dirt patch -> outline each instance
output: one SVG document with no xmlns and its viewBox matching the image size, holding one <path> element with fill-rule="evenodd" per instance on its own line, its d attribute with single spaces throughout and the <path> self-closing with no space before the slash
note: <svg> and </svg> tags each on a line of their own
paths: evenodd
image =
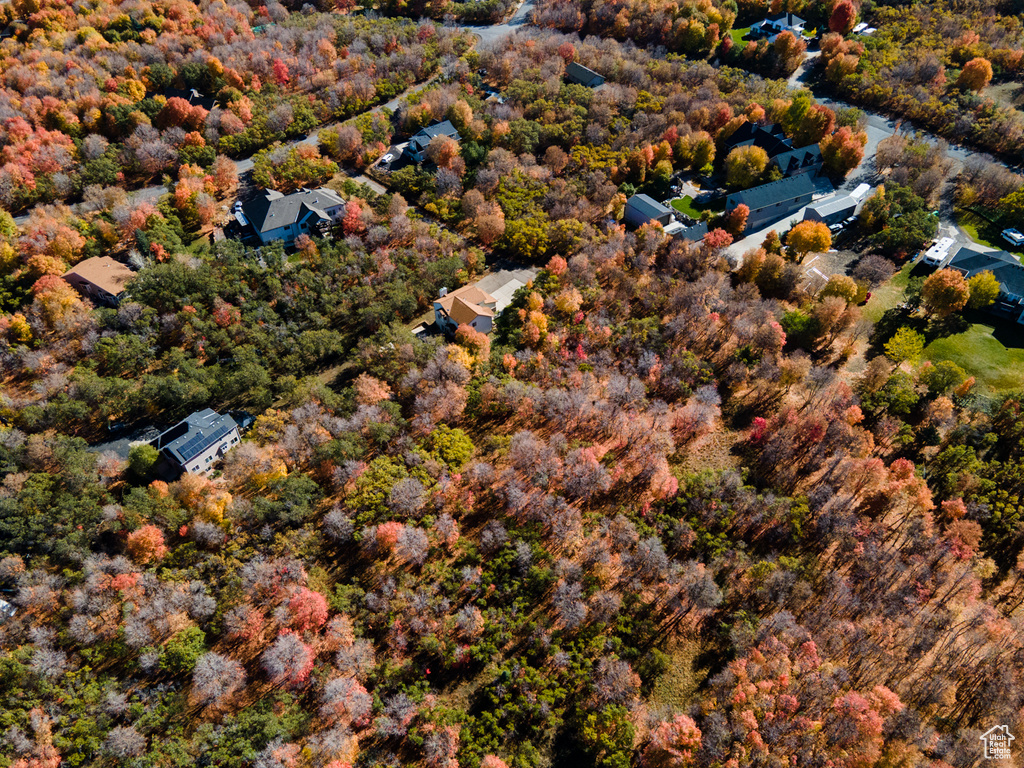
<svg viewBox="0 0 1024 768">
<path fill-rule="evenodd" d="M 984 94 L 988 96 L 1001 105 L 1017 109 L 1019 110 L 1024 108 L 1024 84 L 1015 82 L 1007 82 L 985 88 Z"/>
<path fill-rule="evenodd" d="M 676 456 L 680 460 L 679 467 L 685 474 L 692 474 L 705 470 L 719 471 L 738 468 L 740 463 L 739 457 L 732 452 L 733 447 L 745 434 L 723 428 L 681 449 Z"/>
<path fill-rule="evenodd" d="M 701 650 L 700 644 L 695 640 L 674 640 L 666 650 L 670 658 L 669 666 L 666 672 L 657 679 L 650 698 L 650 707 L 655 715 L 662 715 L 659 711 L 684 712 L 691 702 L 701 682 L 707 675 L 709 670 L 694 667 Z"/>
</svg>

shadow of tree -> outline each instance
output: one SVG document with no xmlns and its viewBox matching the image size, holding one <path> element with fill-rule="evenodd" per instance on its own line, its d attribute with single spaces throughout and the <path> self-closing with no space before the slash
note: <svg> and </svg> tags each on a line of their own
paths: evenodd
<svg viewBox="0 0 1024 768">
<path fill-rule="evenodd" d="M 884 344 L 901 328 L 910 328 L 927 337 L 928 322 L 926 318 L 916 314 L 916 312 L 908 307 L 898 307 L 887 310 L 875 325 L 869 338 L 868 343 L 867 357 L 871 358 L 884 353 Z"/>
</svg>

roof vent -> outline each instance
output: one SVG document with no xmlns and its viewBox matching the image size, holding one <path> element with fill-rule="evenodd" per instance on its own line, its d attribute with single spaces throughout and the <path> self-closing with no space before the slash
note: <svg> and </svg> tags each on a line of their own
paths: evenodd
<svg viewBox="0 0 1024 768">
<path fill-rule="evenodd" d="M 444 297 L 448 295 L 448 291 L 447 287 L 442 287 L 440 290 L 440 297 Z"/>
</svg>

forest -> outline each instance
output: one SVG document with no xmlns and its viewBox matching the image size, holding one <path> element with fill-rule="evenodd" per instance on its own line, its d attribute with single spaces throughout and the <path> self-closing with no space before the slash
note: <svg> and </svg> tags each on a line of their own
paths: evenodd
<svg viewBox="0 0 1024 768">
<path fill-rule="evenodd" d="M 472 26 L 508 20 L 508 2 L 248 4 L 235 0 L 16 1 L 0 7 L 0 207 L 0 768 L 77 766 L 295 768 L 968 768 L 984 762 L 980 736 L 999 725 L 1024 738 L 1024 391 L 994 391 L 958 363 L 926 359 L 925 345 L 963 329 L 1001 295 L 992 273 L 917 272 L 913 257 L 940 235 L 939 209 L 1024 225 L 1024 176 L 996 159 L 1019 153 L 1019 110 L 994 103 L 985 88 L 1020 79 L 1020 10 L 1005 3 L 790 3 L 822 32 L 816 51 L 788 32 L 767 43 L 734 38 L 775 6 L 712 0 L 535 0 L 530 24 L 485 43 Z M 749 206 L 700 212 L 709 232 L 699 243 L 671 236 L 659 223 L 625 226 L 626 201 L 639 191 L 664 200 L 678 179 L 714 179 L 733 192 L 780 179 L 762 149 L 728 144 L 743 126 L 772 124 L 796 147 L 818 146 L 827 183 L 840 187 L 869 167 L 874 182 L 850 237 L 809 221 L 747 241 Z M 144 441 L 118 453 L 112 439 L 143 424 L 167 427 L 202 409 L 252 416 L 252 424 L 209 474 L 164 475 L 158 450 Z M 239 197 L 326 186 L 346 201 L 330 235 L 264 245 L 232 234 L 231 204 Z M 484 334 L 464 323 L 451 335 L 413 333 L 442 293 L 514 265 L 536 271 Z M 133 271 L 119 303 L 94 302 L 64 279 L 71 267 L 107 256 Z M 401 141 L 444 119 L 460 134 L 430 140 L 424 163 L 379 164 Z M 810 259 L 855 251 L 848 268 L 817 284 L 806 279 Z M 867 108 L 905 118 L 909 128 L 869 141 Z M 956 161 L 949 145 L 913 127 L 994 152 Z M 603 75 L 596 90 L 566 80 L 572 62 Z M 875 316 L 868 301 L 900 282 L 899 301 Z M 786 80 L 803 67 L 817 87 Z M 874 36 L 852 33 L 860 19 L 876 25 Z"/>
</svg>

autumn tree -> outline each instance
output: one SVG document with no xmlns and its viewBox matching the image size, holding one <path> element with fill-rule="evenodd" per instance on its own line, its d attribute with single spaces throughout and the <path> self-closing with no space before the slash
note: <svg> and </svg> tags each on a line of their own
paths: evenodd
<svg viewBox="0 0 1024 768">
<path fill-rule="evenodd" d="M 981 57 L 976 57 L 967 62 L 964 66 L 957 80 L 957 86 L 963 89 L 978 92 L 987 86 L 991 80 L 993 75 L 992 63 L 988 59 Z"/>
<path fill-rule="evenodd" d="M 646 768 L 691 768 L 695 763 L 696 755 L 701 745 L 702 733 L 693 720 L 686 715 L 678 714 L 672 720 L 659 723 L 651 732 L 650 739 L 642 754 L 641 763 Z"/>
<path fill-rule="evenodd" d="M 967 303 L 970 296 L 970 289 L 966 279 L 960 271 L 953 269 L 947 268 L 936 271 L 925 280 L 921 290 L 921 295 L 925 308 L 929 313 L 942 317 L 961 310 Z"/>
<path fill-rule="evenodd" d="M 202 704 L 217 705 L 225 701 L 233 694 L 245 686 L 246 676 L 244 668 L 238 661 L 214 652 L 208 652 L 198 659 L 193 671 L 193 691 Z"/>
<path fill-rule="evenodd" d="M 788 250 L 798 258 L 802 258 L 807 253 L 820 253 L 828 251 L 831 247 L 831 233 L 827 225 L 822 222 L 806 220 L 795 225 L 787 234 L 786 243 Z"/>
<path fill-rule="evenodd" d="M 895 334 L 886 342 L 884 347 L 887 356 L 895 362 L 900 363 L 905 361 L 914 362 L 921 358 L 925 344 L 925 339 L 921 334 L 910 328 L 904 327 L 897 330 Z"/>
<path fill-rule="evenodd" d="M 454 160 L 459 156 L 460 145 L 452 138 L 447 136 L 439 135 L 432 138 L 425 151 L 425 156 L 427 160 L 435 165 L 439 168 L 451 168 Z"/>
<path fill-rule="evenodd" d="M 859 166 L 863 158 L 868 139 L 866 131 L 855 131 L 847 126 L 842 126 L 833 133 L 823 137 L 819 143 L 825 169 L 832 175 L 845 178 L 852 170 Z"/>
<path fill-rule="evenodd" d="M 265 650 L 261 658 L 262 664 L 272 683 L 289 687 L 298 687 L 305 683 L 314 666 L 315 651 L 292 632 L 283 632 L 270 647 Z"/>
<path fill-rule="evenodd" d="M 767 153 L 763 148 L 754 145 L 735 147 L 727 156 L 725 160 L 726 182 L 731 187 L 741 189 L 753 186 L 759 181 L 767 168 L 769 159 Z"/>
<path fill-rule="evenodd" d="M 839 0 L 833 7 L 829 20 L 829 28 L 832 32 L 844 35 L 848 34 L 852 29 L 856 21 L 856 10 L 851 0 Z"/>
<path fill-rule="evenodd" d="M 726 214 L 724 224 L 724 228 L 731 234 L 736 237 L 740 237 L 745 230 L 750 211 L 749 206 L 741 203 Z"/>
<path fill-rule="evenodd" d="M 126 551 L 132 559 L 141 564 L 146 564 L 152 561 L 161 559 L 166 555 L 168 550 L 164 542 L 163 532 L 157 527 L 153 525 L 145 525 L 129 534 L 126 543 Z"/>
<path fill-rule="evenodd" d="M 982 309 L 993 304 L 1000 294 L 1001 286 L 998 280 L 991 271 L 986 270 L 975 275 L 968 279 L 969 297 L 967 306 L 973 309 Z"/>
</svg>

